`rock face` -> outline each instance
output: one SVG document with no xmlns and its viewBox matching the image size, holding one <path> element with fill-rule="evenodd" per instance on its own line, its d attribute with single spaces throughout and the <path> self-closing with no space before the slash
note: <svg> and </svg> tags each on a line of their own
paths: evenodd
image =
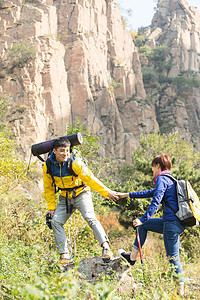
<svg viewBox="0 0 200 300">
<path fill-rule="evenodd" d="M 171 68 L 164 74 L 168 78 L 179 79 L 179 84 L 175 86 L 171 84 L 162 85 L 164 90 L 155 95 L 155 102 L 157 119 L 160 130 L 164 129 L 168 133 L 171 129 L 178 131 L 182 137 L 193 141 L 198 148 L 200 144 L 200 117 L 199 113 L 200 107 L 200 87 L 199 83 L 200 75 L 200 14 L 196 8 L 189 6 L 186 0 L 159 0 L 157 10 L 153 18 L 151 28 L 151 34 L 149 35 L 147 44 L 154 47 L 164 44 L 168 47 L 169 51 L 168 57 L 171 61 Z M 199 84 L 192 84 L 192 80 L 196 81 Z M 187 87 L 184 79 L 188 80 Z M 147 94 L 150 92 L 147 89 Z"/>
<path fill-rule="evenodd" d="M 160 96 L 156 91 L 153 96 L 155 101 L 148 101 L 151 92 L 144 87 L 139 56 L 130 34 L 126 29 L 120 14 L 117 4 L 112 0 L 25 0 L 9 0 L 0 2 L 0 94 L 10 99 L 10 110 L 8 118 L 18 138 L 22 153 L 27 160 L 29 156 L 31 144 L 43 141 L 66 134 L 66 124 L 75 124 L 78 119 L 85 123 L 88 129 L 93 131 L 99 136 L 102 145 L 100 156 L 112 155 L 116 158 L 131 162 L 131 152 L 138 144 L 140 133 L 146 134 L 159 130 L 165 126 L 164 122 L 174 121 L 171 128 L 181 131 L 182 135 L 199 143 L 199 89 L 194 88 L 192 92 L 184 94 L 185 103 L 179 99 L 175 101 L 176 90 L 171 86 Z M 173 65 L 166 76 L 174 77 L 186 71 L 191 70 L 199 74 L 200 60 L 199 14 L 195 8 L 190 8 L 185 0 L 159 0 L 158 9 L 153 19 L 148 42 L 153 48 L 165 42 L 170 48 L 170 55 Z"/>
<path fill-rule="evenodd" d="M 0 60 L 2 67 L 0 77 L 0 92 L 5 97 L 9 97 L 11 101 L 11 112 L 9 119 L 19 139 L 22 150 L 27 159 L 30 152 L 30 145 L 65 133 L 67 123 L 75 124 L 76 120 L 79 119 L 86 124 L 87 128 L 94 131 L 101 138 L 102 150 L 101 155 L 113 155 L 117 158 L 131 160 L 131 151 L 138 143 L 138 139 L 141 132 L 148 133 L 158 128 L 154 110 L 147 105 L 141 106 L 137 102 L 145 99 L 146 95 L 143 84 L 139 57 L 130 35 L 123 24 L 117 4 L 113 1 L 97 0 L 92 1 L 86 0 L 78 1 L 74 0 L 62 1 L 23 1 L 14 0 L 2 2 L 0 12 L 0 34 L 1 38 L 0 47 Z M 24 46 L 26 52 L 28 46 L 35 50 L 35 56 L 23 63 L 16 63 L 11 55 L 14 47 L 20 42 Z M 21 53 L 19 48 L 17 55 L 21 58 Z"/>
</svg>

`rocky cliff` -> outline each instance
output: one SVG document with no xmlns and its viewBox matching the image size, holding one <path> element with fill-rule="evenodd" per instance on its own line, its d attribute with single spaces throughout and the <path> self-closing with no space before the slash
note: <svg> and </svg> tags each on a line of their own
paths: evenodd
<svg viewBox="0 0 200 300">
<path fill-rule="evenodd" d="M 178 131 L 182 137 L 193 141 L 196 146 L 200 146 L 200 82 L 200 14 L 196 8 L 189 6 L 186 0 L 159 0 L 157 10 L 153 18 L 149 33 L 147 35 L 146 45 L 150 46 L 154 49 L 161 49 L 161 45 L 165 45 L 166 55 L 163 59 L 167 64 L 159 69 L 155 62 L 150 66 L 159 73 L 159 78 L 156 82 L 160 85 L 154 91 L 154 95 L 156 114 L 160 132 L 169 132 L 172 130 Z M 147 95 L 153 94 L 147 83 L 146 89 Z"/>
<path fill-rule="evenodd" d="M 184 136 L 199 143 L 199 90 L 196 86 L 177 97 L 177 87 L 170 83 L 159 94 L 158 87 L 153 88 L 144 82 L 139 55 L 130 34 L 126 29 L 117 4 L 112 0 L 45 0 L 41 1 L 33 0 L 15 0 L 11 1 L 0 1 L 0 93 L 10 101 L 10 109 L 8 120 L 14 129 L 19 141 L 24 158 L 28 158 L 31 144 L 66 134 L 66 124 L 74 124 L 78 118 L 86 124 L 87 128 L 94 131 L 101 139 L 101 155 L 113 155 L 117 158 L 131 162 L 131 152 L 138 144 L 140 133 L 147 134 L 154 131 L 162 131 L 164 127 L 181 131 Z M 171 64 L 165 76 L 169 78 L 176 77 L 184 72 L 191 71 L 198 75 L 200 66 L 199 17 L 197 10 L 188 6 L 187 2 L 182 0 L 159 0 L 157 11 L 153 19 L 151 28 L 147 30 L 147 43 L 152 49 L 166 42 L 170 49 L 169 55 Z M 151 63 L 152 68 L 157 68 Z"/>
</svg>

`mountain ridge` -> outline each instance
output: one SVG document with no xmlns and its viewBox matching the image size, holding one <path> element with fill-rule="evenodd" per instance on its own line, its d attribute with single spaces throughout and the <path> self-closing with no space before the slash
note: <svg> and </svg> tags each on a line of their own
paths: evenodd
<svg viewBox="0 0 200 300">
<path fill-rule="evenodd" d="M 177 91 L 177 85 L 173 82 L 161 83 L 150 80 L 146 83 L 143 69 L 148 67 L 157 72 L 156 63 L 149 60 L 149 64 L 144 66 L 141 60 L 141 55 L 125 25 L 117 4 L 111 0 L 80 0 L 58 0 L 28 1 L 15 0 L 1 2 L 0 13 L 0 33 L 1 37 L 0 48 L 0 63 L 2 67 L 0 73 L 0 91 L 3 96 L 10 99 L 10 112 L 8 119 L 16 135 L 21 148 L 21 154 L 28 160 L 31 144 L 43 141 L 66 134 L 66 124 L 75 124 L 78 119 L 99 136 L 101 144 L 101 156 L 113 156 L 131 163 L 131 153 L 139 144 L 139 139 L 141 132 L 145 135 L 157 131 L 164 133 L 173 130 L 179 131 L 182 137 L 191 140 L 198 146 L 200 141 L 199 124 L 199 87 L 192 86 L 190 91 Z M 159 76 L 165 76 L 169 80 L 181 76 L 186 72 L 186 80 L 193 80 L 188 71 L 195 72 L 195 78 L 199 81 L 200 55 L 200 48 L 199 23 L 196 10 L 189 7 L 185 0 L 160 0 L 150 28 L 145 29 L 147 33 L 145 45 L 150 46 L 152 50 L 163 45 L 163 39 L 170 50 L 166 59 L 171 64 L 169 68 L 161 70 Z M 35 54 L 23 61 L 22 54 L 30 53 L 30 48 L 35 50 Z M 15 45 L 19 45 L 17 54 L 18 60 L 11 55 Z M 151 83 L 158 86 L 152 88 Z"/>
</svg>

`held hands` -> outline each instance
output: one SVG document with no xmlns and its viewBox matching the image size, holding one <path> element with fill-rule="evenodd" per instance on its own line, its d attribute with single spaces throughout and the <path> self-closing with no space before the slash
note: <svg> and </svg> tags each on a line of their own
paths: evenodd
<svg viewBox="0 0 200 300">
<path fill-rule="evenodd" d="M 123 198 L 129 197 L 129 193 L 123 193 L 119 192 L 117 193 L 118 199 Z"/>
<path fill-rule="evenodd" d="M 121 199 L 119 198 L 124 198 L 129 197 L 129 193 L 122 193 L 114 191 L 110 191 L 108 195 L 108 196 L 110 199 L 115 201 Z M 139 219 L 134 219 L 133 222 L 133 226 L 136 227 L 137 227 L 143 224 Z"/>
<path fill-rule="evenodd" d="M 121 199 L 119 198 L 124 198 L 129 197 L 129 193 L 122 193 L 114 191 L 110 191 L 108 195 L 108 196 L 110 199 L 115 201 Z"/>
<path fill-rule="evenodd" d="M 119 199 L 118 194 L 117 192 L 111 190 L 108 195 L 109 199 L 114 200 L 114 201 Z"/>
</svg>

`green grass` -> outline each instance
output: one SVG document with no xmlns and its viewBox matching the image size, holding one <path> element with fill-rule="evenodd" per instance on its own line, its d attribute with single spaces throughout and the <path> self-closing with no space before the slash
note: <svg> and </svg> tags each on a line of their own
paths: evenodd
<svg viewBox="0 0 200 300">
<path fill-rule="evenodd" d="M 101 249 L 93 236 L 92 231 L 79 214 L 75 212 L 65 226 L 67 238 L 76 263 L 74 269 L 64 272 L 60 269 L 53 233 L 45 224 L 46 201 L 38 195 L 36 180 L 41 177 L 32 170 L 27 176 L 25 164 L 19 162 L 18 157 L 12 149 L 12 143 L 2 136 L 2 156 L 0 160 L 0 166 L 3 174 L 0 178 L 0 201 L 1 205 L 0 216 L 0 299 L 21 299 L 55 300 L 68 299 L 113 299 L 155 299 L 181 299 L 176 294 L 177 285 L 173 278 L 173 272 L 166 258 L 162 237 L 155 234 L 149 234 L 144 250 L 144 273 L 139 259 L 134 267 L 129 269 L 122 283 L 116 280 L 115 274 L 102 276 L 96 284 L 89 283 L 78 271 L 79 261 L 86 257 L 92 257 L 101 255 Z M 199 234 L 197 230 L 187 230 L 182 237 L 181 252 L 181 259 L 186 278 L 186 299 L 200 299 L 200 289 Z M 100 206 L 101 197 L 94 192 L 93 196 L 96 212 L 110 239 L 111 245 L 115 257 L 119 248 L 130 250 L 135 236 L 135 231 L 131 227 L 126 229 L 120 225 L 115 211 L 107 206 Z"/>
<path fill-rule="evenodd" d="M 67 234 L 73 230 L 73 241 L 71 242 L 72 250 L 75 243 L 76 252 L 75 255 L 76 265 L 74 269 L 63 273 L 58 264 L 57 265 L 58 258 L 55 247 L 53 234 L 46 225 L 44 220 L 44 202 L 36 203 L 27 199 L 21 195 L 19 201 L 11 194 L 12 198 L 2 199 L 2 207 L 0 217 L 1 226 L 0 235 L 0 299 L 117 299 L 180 299 L 176 294 L 177 285 L 173 278 L 173 272 L 166 258 L 162 239 L 159 235 L 149 234 L 146 245 L 144 249 L 144 273 L 139 259 L 134 267 L 130 268 L 128 272 L 132 279 L 132 284 L 125 284 L 122 290 L 115 280 L 115 276 L 102 276 L 102 280 L 93 285 L 84 279 L 77 271 L 79 262 L 83 257 L 92 257 L 96 255 L 100 255 L 101 250 L 96 241 L 87 237 L 93 236 L 91 230 L 83 220 L 78 213 L 73 216 L 70 222 L 67 223 L 66 230 Z M 199 270 L 200 264 L 197 258 L 191 262 L 183 251 L 181 258 L 186 277 L 186 299 L 199 299 L 200 295 L 199 288 L 200 277 Z M 122 247 L 130 251 L 134 236 L 133 229 L 126 230 L 119 228 L 121 236 L 114 234 L 112 237 L 112 230 L 107 232 L 109 233 L 113 250 L 117 256 L 117 249 Z M 13 209 L 8 210 L 8 202 Z M 115 220 L 113 216 L 111 220 Z"/>
</svg>

